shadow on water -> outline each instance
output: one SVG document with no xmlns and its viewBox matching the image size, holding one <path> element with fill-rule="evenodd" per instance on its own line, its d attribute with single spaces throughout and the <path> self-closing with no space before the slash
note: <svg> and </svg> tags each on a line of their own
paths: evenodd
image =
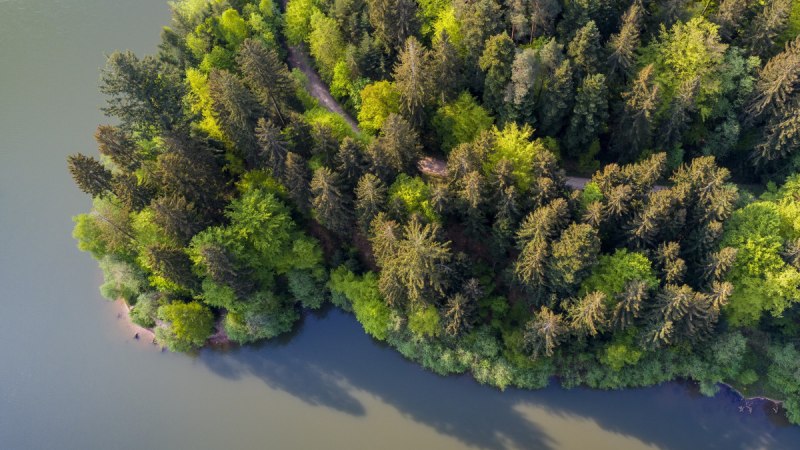
<svg viewBox="0 0 800 450">
<path fill-rule="evenodd" d="M 578 426 L 547 430 L 526 417 L 525 411 L 537 411 L 536 418 L 545 414 L 567 421 L 593 421 L 604 430 L 636 438 L 645 443 L 666 449 L 788 449 L 800 446 L 800 427 L 776 427 L 769 422 L 765 409 L 756 405 L 751 413 L 739 413 L 742 402 L 731 391 L 724 391 L 714 398 L 699 397 L 677 383 L 646 389 L 635 389 L 611 392 L 586 389 L 565 390 L 555 387 L 537 391 L 509 390 L 502 392 L 478 384 L 469 376 L 439 377 L 406 360 L 395 351 L 377 343 L 365 335 L 354 318 L 337 310 L 309 315 L 291 336 L 257 346 L 222 351 L 204 350 L 199 359 L 213 372 L 228 379 L 255 376 L 272 388 L 286 392 L 307 403 L 326 407 L 354 416 L 366 416 L 366 408 L 354 394 L 354 390 L 364 391 L 379 398 L 414 420 L 429 426 L 466 444 L 482 448 L 499 449 L 510 446 L 528 449 L 557 449 L 556 432 L 573 433 L 582 431 Z M 587 445 L 592 446 L 591 438 L 586 438 Z"/>
</svg>

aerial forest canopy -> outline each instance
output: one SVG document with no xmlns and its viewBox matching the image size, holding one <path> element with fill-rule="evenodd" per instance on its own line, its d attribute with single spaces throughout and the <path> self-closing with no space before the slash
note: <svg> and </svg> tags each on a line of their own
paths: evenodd
<svg viewBox="0 0 800 450">
<path fill-rule="evenodd" d="M 75 217 L 78 246 L 98 259 L 104 274 L 103 296 L 127 301 L 133 322 L 154 329 L 159 342 L 176 352 L 201 348 L 214 332 L 242 345 L 289 332 L 305 310 L 332 304 L 355 315 L 368 334 L 439 374 L 471 372 L 478 381 L 495 386 L 542 387 L 555 375 L 563 385 L 608 388 L 649 385 L 676 378 L 691 378 L 709 395 L 724 381 L 744 392 L 784 400 L 791 421 L 800 422 L 800 148 L 800 2 L 788 0 L 288 0 L 187 0 L 173 3 L 173 19 L 155 56 L 112 53 L 100 79 L 111 124 L 98 127 L 99 158 L 75 153 L 67 163 L 77 185 L 94 199 L 92 212 Z M 318 99 L 320 90 L 329 89 L 347 114 Z"/>
</svg>

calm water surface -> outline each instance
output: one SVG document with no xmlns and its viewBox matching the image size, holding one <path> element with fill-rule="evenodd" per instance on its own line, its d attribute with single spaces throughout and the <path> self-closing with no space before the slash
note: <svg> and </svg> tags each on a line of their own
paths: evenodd
<svg viewBox="0 0 800 450">
<path fill-rule="evenodd" d="M 800 449 L 800 427 L 774 426 L 759 408 L 751 415 L 738 413 L 739 401 L 729 394 L 712 399 L 698 398 L 678 385 L 619 392 L 549 389 L 536 392 L 509 391 L 502 393 L 476 385 L 469 377 L 442 378 L 424 371 L 366 337 L 352 318 L 335 311 L 308 318 L 293 339 L 225 353 L 205 351 L 197 357 L 160 353 L 149 344 L 135 341 L 116 318 L 116 309 L 98 296 L 99 273 L 89 256 L 78 252 L 70 236 L 71 216 L 89 208 L 89 201 L 73 187 L 65 168 L 65 155 L 77 151 L 95 153 L 92 135 L 97 124 L 103 122 L 96 80 L 106 52 L 129 48 L 141 54 L 155 51 L 160 27 L 169 20 L 164 0 L 0 0 L 0 449 L 438 449 L 485 448 L 568 449 Z"/>
</svg>

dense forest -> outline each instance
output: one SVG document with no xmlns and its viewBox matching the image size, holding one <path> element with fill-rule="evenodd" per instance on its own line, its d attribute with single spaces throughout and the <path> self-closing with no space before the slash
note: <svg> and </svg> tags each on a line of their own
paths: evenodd
<svg viewBox="0 0 800 450">
<path fill-rule="evenodd" d="M 478 381 L 498 387 L 543 388 L 554 375 L 562 385 L 613 388 L 648 385 L 678 378 L 693 379 L 710 396 L 723 381 L 748 394 L 783 399 L 790 420 L 800 422 L 800 174 L 800 27 L 800 2 L 789 0 L 305 0 L 185 0 L 173 4 L 173 18 L 154 57 L 114 52 L 101 75 L 101 91 L 109 98 L 104 110 L 116 123 L 97 128 L 98 156 L 70 155 L 68 165 L 77 185 L 94 199 L 92 212 L 75 217 L 78 246 L 98 259 L 105 278 L 102 295 L 128 302 L 133 322 L 154 329 L 159 342 L 177 352 L 202 347 L 213 333 L 221 333 L 242 345 L 290 332 L 305 310 L 331 304 L 353 313 L 368 334 L 439 374 L 470 372 Z M 308 75 L 298 68 L 305 55 L 347 114 L 336 114 L 314 96 Z"/>
</svg>

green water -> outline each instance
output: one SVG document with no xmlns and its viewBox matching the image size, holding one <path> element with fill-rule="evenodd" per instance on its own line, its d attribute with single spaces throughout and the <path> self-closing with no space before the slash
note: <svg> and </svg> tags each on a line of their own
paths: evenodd
<svg viewBox="0 0 800 450">
<path fill-rule="evenodd" d="M 352 318 L 336 311 L 308 318 L 293 339 L 226 353 L 206 351 L 195 357 L 162 353 L 148 343 L 135 341 L 112 305 L 98 297 L 99 273 L 89 255 L 79 253 L 70 236 L 72 215 L 88 210 L 90 201 L 73 187 L 65 168 L 65 155 L 78 151 L 94 154 L 93 131 L 104 120 L 98 109 L 103 102 L 97 91 L 98 72 L 108 52 L 129 48 L 139 53 L 154 52 L 160 28 L 170 17 L 163 0 L 0 0 L 0 449 L 457 449 L 461 448 L 624 449 L 657 448 L 781 449 L 800 448 L 800 428 L 775 426 L 758 405 L 752 414 L 739 413 L 740 401 L 727 392 L 713 399 L 698 398 L 676 383 L 652 389 L 611 392 L 551 389 L 535 392 L 508 391 L 503 393 L 476 385 L 469 377 L 441 378 L 424 371 L 367 338 Z"/>
</svg>

